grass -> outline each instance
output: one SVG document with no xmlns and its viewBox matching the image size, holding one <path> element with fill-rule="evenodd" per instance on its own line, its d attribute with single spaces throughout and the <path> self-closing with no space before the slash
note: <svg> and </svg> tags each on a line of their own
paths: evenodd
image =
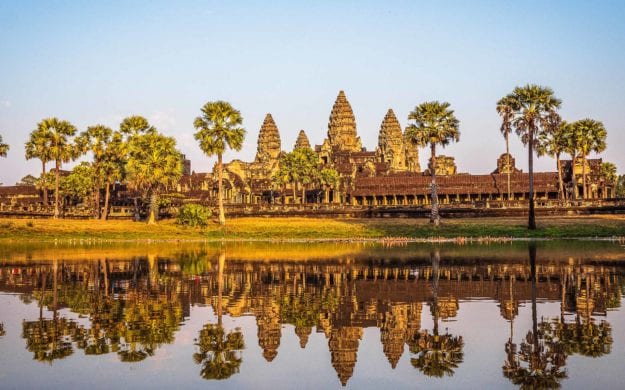
<svg viewBox="0 0 625 390">
<path fill-rule="evenodd" d="M 426 219 L 334 219 L 312 218 L 240 218 L 228 220 L 225 228 L 213 223 L 204 229 L 179 226 L 172 220 L 162 221 L 155 225 L 126 221 L 50 220 L 0 219 L 0 240 L 4 242 L 75 240 L 141 241 L 146 240 L 272 240 L 338 240 L 377 239 L 391 237 L 413 239 L 471 237 L 557 238 L 602 237 L 625 237 L 625 216 L 612 215 L 607 216 L 543 217 L 538 219 L 538 230 L 527 231 L 525 218 L 480 218 L 446 219 L 439 228 L 432 227 Z"/>
</svg>

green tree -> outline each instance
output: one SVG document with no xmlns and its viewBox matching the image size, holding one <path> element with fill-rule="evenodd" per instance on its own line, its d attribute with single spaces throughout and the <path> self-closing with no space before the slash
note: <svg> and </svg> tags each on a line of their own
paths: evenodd
<svg viewBox="0 0 625 390">
<path fill-rule="evenodd" d="M 508 199 L 512 198 L 511 197 L 510 173 L 511 169 L 510 164 L 509 139 L 509 136 L 512 130 L 513 109 L 511 99 L 504 97 L 497 102 L 496 110 L 502 119 L 500 130 L 505 139 L 506 146 L 507 170 L 507 187 Z"/>
<path fill-rule="evenodd" d="M 5 143 L 3 143 L 3 139 L 1 135 L 0 136 L 0 157 L 6 157 L 9 149 L 9 145 Z"/>
<path fill-rule="evenodd" d="M 106 220 L 108 217 L 109 209 L 110 193 L 111 187 L 115 182 L 120 181 L 124 178 L 126 169 L 128 145 L 124 142 L 122 133 L 117 131 L 113 133 L 110 141 L 106 146 L 103 153 L 98 170 L 98 175 L 104 184 L 105 192 L 105 198 L 104 207 L 101 219 Z"/>
<path fill-rule="evenodd" d="M 564 199 L 565 196 L 560 157 L 562 153 L 566 152 L 570 141 L 571 134 L 570 129 L 571 127 L 566 122 L 561 120 L 560 116 L 555 112 L 547 116 L 545 123 L 546 131 L 539 134 L 539 140 L 537 148 L 537 152 L 538 156 L 548 155 L 555 158 L 556 160 L 558 175 L 558 189 L 560 199 Z"/>
<path fill-rule="evenodd" d="M 529 201 L 529 208 L 528 229 L 536 229 L 535 215 L 534 192 L 533 164 L 534 150 L 538 143 L 538 139 L 541 133 L 547 131 L 546 120 L 561 106 L 561 101 L 554 97 L 553 91 L 549 88 L 531 84 L 521 87 L 516 87 L 511 94 L 504 97 L 513 108 L 511 123 L 516 132 L 521 138 L 522 143 L 528 146 Z"/>
<path fill-rule="evenodd" d="M 294 165 L 295 172 L 294 173 L 301 185 L 301 204 L 305 203 L 305 195 L 306 187 L 317 180 L 319 175 L 318 166 L 318 155 L 310 148 L 298 148 L 292 152 L 295 164 Z"/>
<path fill-rule="evenodd" d="M 329 190 L 337 190 L 340 183 L 340 177 L 338 172 L 333 168 L 323 168 L 319 173 L 319 179 L 321 184 L 324 189 L 324 203 L 329 203 Z M 335 195 L 332 201 L 336 202 L 337 198 Z"/>
<path fill-rule="evenodd" d="M 202 114 L 194 120 L 194 127 L 198 130 L 194 135 L 195 139 L 199 142 L 200 147 L 207 156 L 217 155 L 218 185 L 218 194 L 219 224 L 225 225 L 225 216 L 223 202 L 223 155 L 227 148 L 238 151 L 241 149 L 245 135 L 245 129 L 241 126 L 243 119 L 239 111 L 233 108 L 228 102 L 223 101 L 207 102 L 201 109 Z"/>
<path fill-rule="evenodd" d="M 28 160 L 35 158 L 39 159 L 42 164 L 42 172 L 40 179 L 42 182 L 40 188 L 43 188 L 43 200 L 45 205 L 48 206 L 48 186 L 46 182 L 46 164 L 52 160 L 51 150 L 48 147 L 49 130 L 48 127 L 43 125 L 41 121 L 37 126 L 37 128 L 30 133 L 29 138 L 25 145 L 25 158 Z"/>
<path fill-rule="evenodd" d="M 37 183 L 38 179 L 35 177 L 29 174 L 20 179 L 20 181 L 15 185 L 22 186 L 33 186 L 37 185 Z"/>
<path fill-rule="evenodd" d="M 610 162 L 603 162 L 601 165 L 601 175 L 604 187 L 603 194 L 607 197 L 607 192 L 606 187 L 610 184 L 614 190 L 617 185 L 618 177 L 617 172 L 617 168 L 615 164 Z M 614 197 L 614 192 L 611 196 Z"/>
<path fill-rule="evenodd" d="M 572 130 L 572 134 L 571 147 L 582 160 L 582 169 L 583 199 L 589 198 L 587 180 L 587 173 L 586 168 L 588 155 L 592 152 L 599 153 L 605 150 L 606 146 L 606 142 L 607 132 L 602 122 L 591 119 L 582 119 L 571 124 Z"/>
<path fill-rule="evenodd" d="M 86 162 L 82 162 L 74 167 L 69 175 L 66 176 L 61 179 L 60 187 L 60 191 L 63 196 L 71 197 L 75 201 L 85 201 L 88 197 L 94 193 L 94 167 Z"/>
<path fill-rule="evenodd" d="M 111 142 L 111 138 L 113 133 L 112 129 L 103 125 L 89 126 L 86 131 L 81 132 L 79 136 L 77 136 L 75 141 L 78 148 L 84 153 L 90 152 L 93 158 L 92 169 L 94 189 L 93 187 L 94 201 L 94 218 L 100 218 L 100 190 L 103 186 L 103 179 L 101 175 L 101 166 L 107 145 Z"/>
<path fill-rule="evenodd" d="M 48 118 L 43 120 L 39 123 L 37 132 L 41 131 L 41 133 L 44 137 L 44 147 L 49 150 L 51 161 L 55 161 L 55 198 L 54 219 L 59 218 L 60 186 L 60 171 L 63 164 L 75 159 L 80 155 L 78 148 L 73 144 L 71 138 L 75 135 L 77 130 L 70 122 L 56 118 Z"/>
<path fill-rule="evenodd" d="M 429 146 L 431 151 L 431 198 L 432 208 L 430 222 L 437 226 L 440 224 L 436 178 L 436 145 L 444 147 L 453 141 L 458 142 L 460 136 L 458 119 L 454 116 L 454 111 L 449 108 L 450 104 L 446 102 L 431 101 L 423 103 L 418 106 L 409 114 L 408 119 L 415 121 L 406 129 L 406 135 L 410 141 L 422 147 Z"/>
<path fill-rule="evenodd" d="M 615 192 L 615 196 L 621 198 L 625 197 L 625 175 L 619 175 L 616 182 Z"/>
<path fill-rule="evenodd" d="M 151 131 L 155 131 L 155 128 L 148 123 L 147 119 L 141 116 L 138 116 L 133 116 L 127 117 L 120 123 L 120 132 L 125 135 L 129 137 L 136 136 Z"/>
<path fill-rule="evenodd" d="M 178 181 L 182 174 L 182 156 L 176 149 L 176 142 L 174 138 L 165 136 L 152 129 L 143 134 L 130 137 L 128 148 L 127 179 L 130 186 L 144 193 L 150 200 L 150 207 L 148 224 L 156 223 L 158 211 L 158 203 L 160 194 L 164 189 Z"/>
</svg>

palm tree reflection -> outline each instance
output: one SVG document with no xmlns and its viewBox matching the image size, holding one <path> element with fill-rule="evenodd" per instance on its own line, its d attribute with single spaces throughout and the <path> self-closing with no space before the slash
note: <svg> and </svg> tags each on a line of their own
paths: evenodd
<svg viewBox="0 0 625 390">
<path fill-rule="evenodd" d="M 239 372 L 240 366 L 242 362 L 241 351 L 245 348 L 243 335 L 238 328 L 234 331 L 226 332 L 222 325 L 222 302 L 224 270 L 226 257 L 224 249 L 219 253 L 218 270 L 218 285 L 217 314 L 218 320 L 217 324 L 206 324 L 200 332 L 196 344 L 198 351 L 192 356 L 197 364 L 202 364 L 202 368 L 200 374 L 204 379 L 210 380 L 214 379 L 219 380 L 226 379 Z"/>
<path fill-rule="evenodd" d="M 430 306 L 432 311 L 434 322 L 433 332 L 429 334 L 428 330 L 419 331 L 409 342 L 410 352 L 418 356 L 411 358 L 411 364 L 425 375 L 434 377 L 453 376 L 454 371 L 463 360 L 463 340 L 461 336 L 455 336 L 447 333 L 443 335 L 439 335 L 439 329 L 438 325 L 440 310 L 438 298 L 440 253 L 437 248 L 431 253 L 433 280 L 433 298 Z"/>
<path fill-rule="evenodd" d="M 551 321 L 542 321 L 538 324 L 536 300 L 537 296 L 536 289 L 536 245 L 533 241 L 529 246 L 529 250 L 532 290 L 532 316 L 533 326 L 519 346 L 512 341 L 512 334 L 505 347 L 507 358 L 502 368 L 504 376 L 523 389 L 536 389 L 559 388 L 561 381 L 567 377 L 564 367 L 566 363 L 566 355 L 562 341 L 557 335 L 557 327 Z"/>
</svg>

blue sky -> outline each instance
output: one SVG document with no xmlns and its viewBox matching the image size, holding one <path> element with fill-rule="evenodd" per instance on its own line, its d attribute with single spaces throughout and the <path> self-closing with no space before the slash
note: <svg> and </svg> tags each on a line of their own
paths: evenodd
<svg viewBox="0 0 625 390">
<path fill-rule="evenodd" d="M 601 157 L 616 163 L 621 173 L 625 172 L 625 116 L 625 2 L 540 1 L 374 2 L 356 1 L 296 2 L 138 1 L 79 2 L 75 1 L 0 1 L 0 133 L 12 148 L 7 159 L 0 159 L 0 182 L 12 184 L 28 173 L 39 174 L 39 162 L 23 160 L 23 144 L 40 119 L 53 115 L 71 121 L 81 130 L 98 122 L 116 128 L 123 117 L 133 114 L 144 115 L 164 133 L 176 137 L 180 149 L 191 158 L 194 171 L 209 171 L 215 161 L 204 157 L 193 138 L 192 121 L 205 101 L 228 100 L 241 111 L 248 134 L 242 152 L 228 153 L 227 158 L 253 159 L 258 131 L 265 114 L 271 112 L 281 133 L 283 149 L 291 150 L 299 130 L 304 128 L 313 144 L 320 144 L 326 135 L 328 116 L 339 89 L 345 90 L 354 110 L 359 134 L 368 150 L 376 148 L 379 126 L 388 108 L 393 108 L 404 128 L 408 113 L 420 102 L 437 99 L 450 102 L 461 122 L 461 142 L 446 148 L 442 153 L 455 156 L 459 172 L 488 173 L 495 169 L 496 158 L 504 151 L 495 102 L 518 85 L 533 83 L 550 86 L 563 101 L 561 114 L 567 121 L 588 117 L 603 121 L 608 130 L 608 148 Z M 519 166 L 526 171 L 527 154 L 515 135 L 511 147 Z M 537 163 L 538 170 L 555 170 L 554 160 L 542 157 Z M 421 161 L 424 166 L 428 151 L 421 151 Z"/>
</svg>

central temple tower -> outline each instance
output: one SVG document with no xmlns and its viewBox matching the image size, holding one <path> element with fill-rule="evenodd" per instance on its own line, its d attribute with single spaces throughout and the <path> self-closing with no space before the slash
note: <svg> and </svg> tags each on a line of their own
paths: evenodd
<svg viewBox="0 0 625 390">
<path fill-rule="evenodd" d="M 362 148 L 360 137 L 357 136 L 355 118 L 351 106 L 346 97 L 344 91 L 340 90 L 332 109 L 328 126 L 328 140 L 333 151 L 361 152 Z"/>
</svg>

